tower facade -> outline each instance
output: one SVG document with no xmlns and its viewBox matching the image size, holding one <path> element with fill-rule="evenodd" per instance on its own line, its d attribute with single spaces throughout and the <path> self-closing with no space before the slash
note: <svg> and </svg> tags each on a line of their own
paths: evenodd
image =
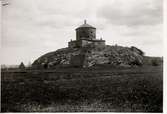
<svg viewBox="0 0 167 114">
<path fill-rule="evenodd" d="M 92 26 L 87 24 L 85 19 L 83 26 L 82 24 L 80 27 L 76 28 L 76 40 L 80 40 L 85 39 L 91 40 L 96 39 L 96 28 Z"/>
<path fill-rule="evenodd" d="M 83 47 L 87 45 L 88 45 L 104 46 L 105 44 L 105 40 L 100 39 L 96 39 L 96 28 L 86 23 L 86 20 L 85 20 L 83 25 L 82 25 L 75 29 L 76 31 L 76 40 L 75 40 L 68 42 L 68 47 L 71 48 L 78 48 Z"/>
</svg>

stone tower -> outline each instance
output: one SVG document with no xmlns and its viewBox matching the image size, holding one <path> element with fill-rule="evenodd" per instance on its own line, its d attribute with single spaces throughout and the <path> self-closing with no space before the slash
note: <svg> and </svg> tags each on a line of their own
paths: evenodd
<svg viewBox="0 0 167 114">
<path fill-rule="evenodd" d="M 100 39 L 96 39 L 96 28 L 86 23 L 86 20 L 84 20 L 84 24 L 80 26 L 77 28 L 76 29 L 76 40 L 75 40 L 68 42 L 68 47 L 71 48 L 78 48 L 83 47 L 87 45 L 88 45 L 104 46 L 105 44 L 105 40 Z"/>
<path fill-rule="evenodd" d="M 76 28 L 76 40 L 86 39 L 89 40 L 96 39 L 96 28 L 86 23 L 86 20 L 85 20 L 83 25 L 79 26 L 81 27 Z"/>
</svg>

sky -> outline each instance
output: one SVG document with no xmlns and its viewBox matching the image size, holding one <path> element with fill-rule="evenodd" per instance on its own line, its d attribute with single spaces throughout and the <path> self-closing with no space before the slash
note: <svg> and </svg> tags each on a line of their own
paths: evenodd
<svg viewBox="0 0 167 114">
<path fill-rule="evenodd" d="M 163 0 L 4 0 L 4 2 L 8 2 L 8 5 L 2 6 L 1 11 L 2 17 L 1 54 L 1 64 L 20 64 L 22 61 L 26 64 L 31 63 L 42 55 L 55 50 L 69 46 L 68 43 L 71 39 L 75 40 L 76 37 L 75 30 L 78 26 L 82 25 L 85 19 L 87 20 L 87 23 L 97 28 L 97 39 L 101 38 L 105 40 L 107 45 L 118 45 L 132 47 L 130 46 L 135 46 L 140 49 L 144 51 L 147 56 L 163 56 Z"/>
</svg>

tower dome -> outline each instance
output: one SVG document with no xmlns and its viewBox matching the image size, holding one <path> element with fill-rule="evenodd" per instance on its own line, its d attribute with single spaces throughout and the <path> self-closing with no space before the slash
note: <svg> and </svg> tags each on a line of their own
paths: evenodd
<svg viewBox="0 0 167 114">
<path fill-rule="evenodd" d="M 87 24 L 86 20 L 84 20 L 84 24 L 80 26 L 77 28 L 75 29 L 86 28 L 92 28 L 96 29 L 96 28 L 88 24 Z"/>
</svg>

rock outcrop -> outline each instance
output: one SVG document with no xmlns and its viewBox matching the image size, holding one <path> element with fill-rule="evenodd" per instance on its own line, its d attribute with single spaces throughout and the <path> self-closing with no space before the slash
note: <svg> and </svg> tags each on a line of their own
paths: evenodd
<svg viewBox="0 0 167 114">
<path fill-rule="evenodd" d="M 81 48 L 65 48 L 59 49 L 56 51 L 48 53 L 40 57 L 36 60 L 34 61 L 33 66 L 33 67 L 40 68 L 52 68 L 60 66 L 65 66 L 90 67 L 96 65 L 105 64 L 109 64 L 113 66 L 125 66 L 138 65 L 142 65 L 143 63 L 143 55 L 144 53 L 139 49 L 135 47 L 125 47 L 114 45 L 116 46 L 111 46 L 107 45 L 102 47 L 98 47 L 89 45 Z"/>
</svg>

